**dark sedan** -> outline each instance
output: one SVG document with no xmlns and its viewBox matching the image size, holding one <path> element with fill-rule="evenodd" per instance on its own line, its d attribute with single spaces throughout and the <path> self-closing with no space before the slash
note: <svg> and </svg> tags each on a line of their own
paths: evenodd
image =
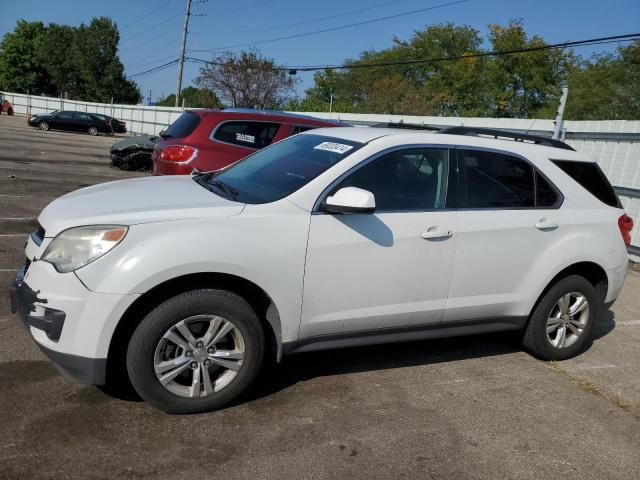
<svg viewBox="0 0 640 480">
<path fill-rule="evenodd" d="M 28 121 L 29 125 L 45 131 L 52 129 L 79 132 L 85 132 L 95 136 L 99 133 L 103 133 L 111 135 L 115 132 L 111 121 L 92 113 L 69 111 L 55 111 L 48 114 L 39 114 L 31 116 Z"/>
<path fill-rule="evenodd" d="M 102 120 L 111 122 L 111 125 L 115 133 L 127 133 L 126 124 L 125 122 L 103 114 L 91 114 L 96 117 Z"/>
</svg>

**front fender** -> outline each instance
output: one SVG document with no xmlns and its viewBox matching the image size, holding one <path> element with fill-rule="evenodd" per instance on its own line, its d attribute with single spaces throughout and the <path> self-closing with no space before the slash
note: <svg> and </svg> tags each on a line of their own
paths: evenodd
<svg viewBox="0 0 640 480">
<path fill-rule="evenodd" d="M 309 222 L 309 213 L 297 209 L 295 214 L 270 216 L 246 214 L 234 217 L 144 224 L 132 226 L 123 242 L 111 252 L 76 272 L 81 281 L 93 292 L 120 294 L 143 294 L 166 281 L 189 274 L 206 273 L 219 273 L 237 276 L 254 283 L 265 291 L 277 306 L 282 326 L 282 342 L 297 340 L 300 317 L 304 266 Z"/>
</svg>

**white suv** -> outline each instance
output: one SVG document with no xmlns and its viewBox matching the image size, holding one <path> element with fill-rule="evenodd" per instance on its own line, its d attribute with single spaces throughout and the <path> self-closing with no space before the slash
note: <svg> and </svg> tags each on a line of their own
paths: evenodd
<svg viewBox="0 0 640 480">
<path fill-rule="evenodd" d="M 594 161 L 557 141 L 460 128 L 435 133 L 373 128 L 329 128 L 301 133 L 260 151 L 222 171 L 183 176 L 132 179 L 88 187 L 59 198 L 44 209 L 26 247 L 27 263 L 12 288 L 12 303 L 41 349 L 63 372 L 83 383 L 112 386 L 129 380 L 142 399 L 167 412 L 197 412 L 217 408 L 230 402 L 249 386 L 268 357 L 312 350 L 508 330 L 523 330 L 523 345 L 541 359 L 565 359 L 576 354 L 587 345 L 597 314 L 617 298 L 628 270 L 625 246 L 632 223 L 621 208 L 615 193 Z"/>
</svg>

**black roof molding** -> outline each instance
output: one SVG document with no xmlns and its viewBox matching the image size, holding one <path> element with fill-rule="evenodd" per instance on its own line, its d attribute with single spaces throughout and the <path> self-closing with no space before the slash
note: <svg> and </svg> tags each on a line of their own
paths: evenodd
<svg viewBox="0 0 640 480">
<path fill-rule="evenodd" d="M 487 136 L 495 138 L 506 138 L 516 141 L 533 143 L 539 145 L 575 151 L 571 146 L 562 141 L 546 137 L 519 133 L 497 129 L 474 127 L 454 126 L 440 129 L 438 133 L 442 134 L 472 136 Z"/>
</svg>

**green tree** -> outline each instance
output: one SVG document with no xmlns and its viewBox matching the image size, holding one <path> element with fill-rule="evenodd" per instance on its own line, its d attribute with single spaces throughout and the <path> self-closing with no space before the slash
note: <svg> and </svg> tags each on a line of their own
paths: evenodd
<svg viewBox="0 0 640 480">
<path fill-rule="evenodd" d="M 7 33 L 0 44 L 0 89 L 20 93 L 25 93 L 29 92 L 36 95 L 40 94 L 51 95 L 53 91 L 48 72 L 40 62 L 39 53 L 43 45 L 46 31 L 43 22 L 28 22 L 19 20 L 13 32 Z"/>
<path fill-rule="evenodd" d="M 636 120 L 640 119 L 640 40 L 632 44 L 618 49 L 617 54 L 609 54 L 599 55 L 590 60 L 581 60 L 577 66 L 569 71 L 568 79 L 569 95 L 565 113 L 566 119 L 577 120 L 590 120 L 617 119 Z"/>
<path fill-rule="evenodd" d="M 181 92 L 181 98 L 184 102 L 184 106 L 188 108 L 205 108 L 218 109 L 223 106 L 215 94 L 211 90 L 197 88 L 193 86 L 185 87 Z M 171 94 L 155 103 L 159 106 L 175 106 L 175 94 Z"/>
<path fill-rule="evenodd" d="M 54 96 L 63 95 L 73 99 L 103 102 L 115 101 L 122 103 L 137 103 L 140 98 L 139 86 L 124 77 L 124 68 L 119 59 L 117 51 L 119 40 L 118 28 L 111 20 L 103 17 L 93 19 L 89 25 L 82 24 L 78 27 L 51 24 L 46 27 L 40 22 L 18 21 L 14 31 L 6 34 L 0 44 L 0 88 L 21 93 L 41 94 Z"/>
</svg>

